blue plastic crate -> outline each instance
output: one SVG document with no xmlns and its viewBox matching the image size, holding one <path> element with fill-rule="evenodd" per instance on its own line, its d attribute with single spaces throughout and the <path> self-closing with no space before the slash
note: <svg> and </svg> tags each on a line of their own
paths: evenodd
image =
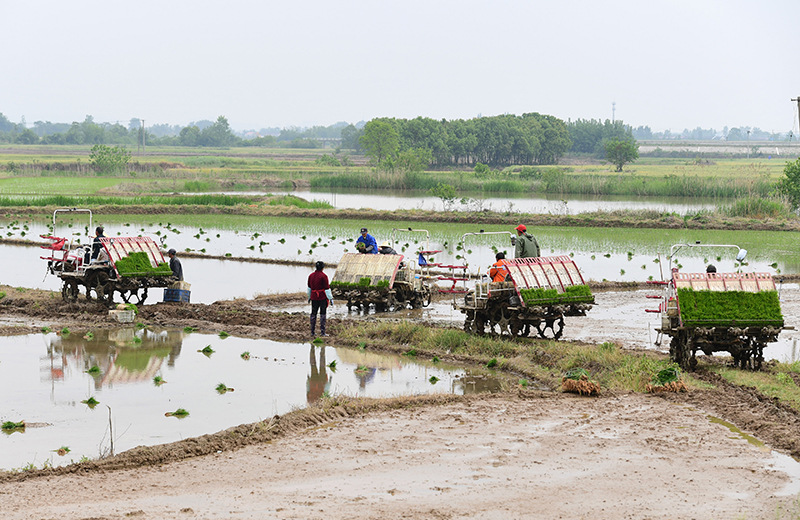
<svg viewBox="0 0 800 520">
<path fill-rule="evenodd" d="M 165 289 L 163 302 L 190 302 L 190 291 L 186 290 L 172 289 Z"/>
</svg>

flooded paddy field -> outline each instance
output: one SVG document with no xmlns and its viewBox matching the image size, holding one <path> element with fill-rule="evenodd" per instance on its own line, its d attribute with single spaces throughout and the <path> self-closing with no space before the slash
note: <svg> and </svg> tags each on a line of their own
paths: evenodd
<svg viewBox="0 0 800 520">
<path fill-rule="evenodd" d="M 139 445 L 162 444 L 219 431 L 232 426 L 260 421 L 313 403 L 325 395 L 345 395 L 357 397 L 386 397 L 428 394 L 464 394 L 501 391 L 507 379 L 488 370 L 433 363 L 403 356 L 307 343 L 287 343 L 185 332 L 179 329 L 135 329 L 130 327 L 95 331 L 90 339 L 79 334 L 42 334 L 0 337 L 0 394 L 6 404 L 0 414 L 0 422 L 27 422 L 27 428 L 0 433 L 0 469 L 55 466 L 110 454 L 112 436 L 116 454 Z M 190 413 L 184 418 L 164 416 L 182 407 Z M 67 446 L 70 452 L 60 456 L 56 451 Z M 209 346 L 215 352 L 208 354 L 197 352 Z M 99 402 L 92 407 L 83 402 L 91 398 Z M 218 391 L 220 383 L 231 391 Z M 167 383 L 153 383 L 157 376 Z M 113 429 L 109 430 L 109 412 Z"/>
<path fill-rule="evenodd" d="M 204 302 L 233 297 L 250 297 L 258 293 L 294 292 L 305 290 L 306 273 L 317 259 L 335 265 L 344 253 L 353 251 L 359 228 L 366 224 L 379 243 L 389 239 L 398 252 L 414 259 L 420 249 L 442 250 L 432 258 L 447 265 L 468 265 L 470 274 L 485 273 L 493 262 L 496 251 L 514 252 L 508 237 L 502 235 L 468 236 L 464 245 L 460 244 L 463 234 L 481 231 L 512 231 L 506 227 L 447 223 L 425 224 L 431 237 L 427 244 L 424 233 L 412 233 L 398 230 L 423 227 L 420 223 L 402 222 L 384 223 L 347 220 L 304 219 L 195 215 L 162 215 L 152 219 L 140 216 L 106 215 L 95 218 L 93 225 L 103 223 L 108 237 L 147 235 L 165 247 L 173 247 L 179 251 L 231 259 L 232 264 L 216 259 L 183 258 L 187 281 L 192 282 L 195 301 Z M 635 281 L 658 280 L 668 276 L 668 255 L 672 245 L 681 243 L 732 244 L 748 250 L 747 266 L 734 264 L 735 249 L 682 249 L 672 261 L 684 272 L 701 272 L 709 262 L 715 264 L 719 272 L 736 270 L 766 272 L 776 275 L 800 273 L 800 239 L 792 232 L 556 227 L 531 229 L 541 246 L 543 256 L 568 255 L 573 258 L 587 280 Z M 20 283 L 4 278 L 3 282 L 31 287 L 58 289 L 58 281 L 45 279 L 46 263 L 38 258 L 45 252 L 31 248 L 18 248 L 0 243 L 3 272 L 19 277 Z M 39 235 L 49 232 L 50 221 L 44 218 L 26 220 L 0 220 L 0 232 L 7 239 L 38 239 Z M 93 233 L 83 220 L 66 221 L 55 230 L 56 235 L 69 237 L 74 244 L 91 242 Z M 261 267 L 243 262 L 234 262 L 236 258 L 290 263 L 308 267 Z"/>
<path fill-rule="evenodd" d="M 702 198 L 676 197 L 585 196 L 576 194 L 562 195 L 517 193 L 491 194 L 465 192 L 459 196 L 452 207 L 457 210 L 538 213 L 564 215 L 601 211 L 628 210 L 652 210 L 683 215 L 706 210 L 713 210 L 719 205 L 730 204 L 726 200 Z M 367 208 L 389 210 L 404 209 L 443 210 L 442 201 L 426 191 L 401 190 L 363 190 L 358 192 L 330 189 L 312 189 L 281 192 L 270 192 L 279 195 L 294 195 L 310 201 L 315 200 L 327 202 L 336 208 L 362 209 Z M 264 192 L 246 192 L 255 195 L 264 195 Z M 222 192 L 228 194 L 242 194 L 242 192 Z"/>
</svg>

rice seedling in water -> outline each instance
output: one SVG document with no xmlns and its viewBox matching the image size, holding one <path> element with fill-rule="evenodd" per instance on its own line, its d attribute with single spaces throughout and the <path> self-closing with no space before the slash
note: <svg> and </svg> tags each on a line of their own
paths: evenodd
<svg viewBox="0 0 800 520">
<path fill-rule="evenodd" d="M 208 345 L 202 349 L 198 350 L 198 352 L 200 352 L 209 357 L 215 352 L 211 347 L 212 346 Z"/>
<path fill-rule="evenodd" d="M 225 331 L 220 331 L 219 333 L 219 337 L 222 339 L 224 339 L 228 337 L 229 335 L 230 334 Z"/>
<path fill-rule="evenodd" d="M 86 371 L 86 373 L 88 373 L 92 375 L 97 375 L 101 373 L 101 372 L 100 368 L 96 365 L 93 365 L 91 368 Z"/>
<path fill-rule="evenodd" d="M 80 402 L 84 404 L 85 404 L 91 408 L 94 408 L 99 402 L 93 396 L 89 398 Z"/>
<path fill-rule="evenodd" d="M 245 360 L 249 360 L 251 356 L 249 351 L 245 351 L 240 354 L 240 357 Z"/>
<path fill-rule="evenodd" d="M 178 409 L 172 412 L 167 412 L 166 411 L 165 416 L 169 417 L 173 417 L 182 418 L 186 417 L 190 414 L 189 413 L 188 411 L 182 408 L 178 408 Z"/>
<path fill-rule="evenodd" d="M 312 339 L 312 343 L 316 344 L 320 344 L 324 343 L 324 340 L 321 338 L 318 337 L 313 340 Z"/>
<path fill-rule="evenodd" d="M 16 422 L 11 421 L 7 421 L 2 423 L 1 429 L 7 431 L 25 429 L 25 425 L 24 421 Z"/>
<path fill-rule="evenodd" d="M 232 392 L 235 390 L 232 388 L 230 388 L 225 385 L 225 383 L 220 383 L 215 387 L 216 391 L 220 394 L 224 394 L 228 392 Z"/>
<path fill-rule="evenodd" d="M 155 386 L 160 386 L 166 383 L 168 383 L 161 377 L 163 376 L 156 376 L 153 378 L 153 382 Z"/>
<path fill-rule="evenodd" d="M 416 357 L 418 353 L 416 349 L 415 348 L 411 348 L 411 349 L 404 353 L 403 355 L 410 357 Z"/>
<path fill-rule="evenodd" d="M 355 373 L 360 374 L 362 374 L 368 372 L 369 368 L 365 365 L 357 365 L 359 366 L 355 369 Z"/>
<path fill-rule="evenodd" d="M 52 450 L 55 452 L 60 456 L 64 456 L 72 450 L 67 446 L 62 446 L 56 450 Z"/>
<path fill-rule="evenodd" d="M 197 331 L 196 330 L 196 329 L 190 326 L 185 326 L 183 330 L 185 333 L 189 333 Z"/>
<path fill-rule="evenodd" d="M 46 334 L 50 332 L 51 331 L 50 327 L 44 326 L 41 329 L 42 333 Z"/>
<path fill-rule="evenodd" d="M 440 379 L 435 376 L 431 376 L 429 380 L 430 383 L 432 384 L 436 384 L 439 380 Z"/>
<path fill-rule="evenodd" d="M 487 368 L 493 368 L 497 366 L 498 364 L 498 362 L 496 358 L 492 358 L 487 364 Z"/>
<path fill-rule="evenodd" d="M 337 369 L 336 368 L 337 362 L 336 360 L 332 360 L 327 366 L 333 370 Z"/>
<path fill-rule="evenodd" d="M 92 331 L 88 331 L 83 337 L 85 339 L 90 340 L 94 338 L 94 335 Z"/>
<path fill-rule="evenodd" d="M 433 363 L 437 363 L 441 361 L 440 360 L 437 356 L 434 356 L 432 360 Z"/>
<path fill-rule="evenodd" d="M 64 327 L 60 332 L 62 336 L 67 335 L 71 334 L 70 333 L 69 329 L 66 327 Z"/>
</svg>

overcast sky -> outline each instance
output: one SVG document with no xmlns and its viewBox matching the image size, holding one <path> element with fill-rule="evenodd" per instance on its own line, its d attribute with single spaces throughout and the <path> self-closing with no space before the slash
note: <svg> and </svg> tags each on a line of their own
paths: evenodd
<svg viewBox="0 0 800 520">
<path fill-rule="evenodd" d="M 0 111 L 13 121 L 73 122 L 92 114 L 96 122 L 127 122 L 134 117 L 175 126 L 225 115 L 234 130 L 356 122 L 376 117 L 469 119 L 481 115 L 543 113 L 566 119 L 610 119 L 616 101 L 616 117 L 633 126 L 648 125 L 655 131 L 748 126 L 770 131 L 798 133 L 797 104 L 789 100 L 800 96 L 800 57 L 798 53 L 799 0 L 495 0 L 491 1 L 285 0 L 141 0 L 130 2 L 107 0 L 0 0 L 3 41 L 0 64 Z"/>
</svg>

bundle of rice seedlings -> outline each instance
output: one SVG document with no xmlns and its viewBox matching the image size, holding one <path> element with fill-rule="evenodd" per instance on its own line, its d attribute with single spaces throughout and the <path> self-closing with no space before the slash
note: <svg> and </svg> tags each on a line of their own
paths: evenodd
<svg viewBox="0 0 800 520">
<path fill-rule="evenodd" d="M 586 369 L 580 368 L 573 368 L 566 373 L 562 379 L 562 391 L 567 392 L 576 393 L 589 396 L 600 394 L 600 386 L 598 382 L 589 379 L 589 373 Z"/>
<path fill-rule="evenodd" d="M 681 379 L 680 370 L 675 366 L 659 371 L 651 382 L 644 387 L 648 393 L 669 392 L 688 392 L 688 388 Z"/>
</svg>

